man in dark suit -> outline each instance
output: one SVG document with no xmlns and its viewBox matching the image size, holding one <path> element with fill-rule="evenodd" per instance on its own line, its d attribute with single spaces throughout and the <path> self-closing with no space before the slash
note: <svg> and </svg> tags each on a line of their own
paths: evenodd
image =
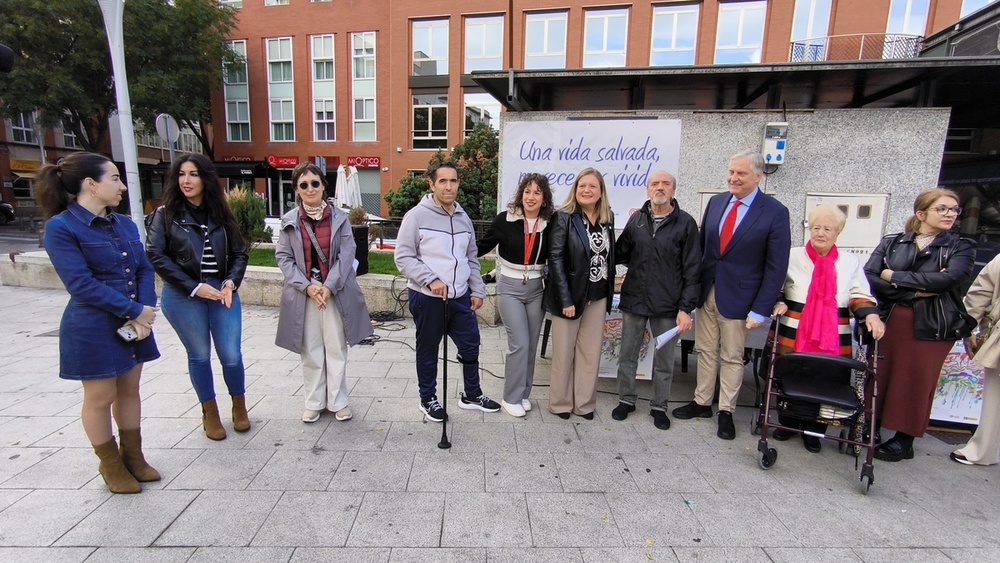
<svg viewBox="0 0 1000 563">
<path fill-rule="evenodd" d="M 703 251 L 700 292 L 695 322 L 695 348 L 698 355 L 697 384 L 693 401 L 672 411 L 676 419 L 709 418 L 713 415 L 711 406 L 718 374 L 720 385 L 718 436 L 729 441 L 735 438 L 735 428 L 732 417 L 744 375 L 743 352 L 748 331 L 761 325 L 768 319 L 785 280 L 790 250 L 789 210 L 774 198 L 763 193 L 758 186 L 763 176 L 764 160 L 758 152 L 744 151 L 730 158 L 728 174 L 729 192 L 713 196 L 707 206 L 701 225 L 701 243 Z"/>
</svg>

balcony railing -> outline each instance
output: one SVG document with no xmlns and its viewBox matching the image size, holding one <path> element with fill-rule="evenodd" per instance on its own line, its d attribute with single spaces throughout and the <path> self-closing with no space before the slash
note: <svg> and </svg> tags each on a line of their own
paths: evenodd
<svg viewBox="0 0 1000 563">
<path fill-rule="evenodd" d="M 907 59 L 905 58 L 916 58 L 922 36 L 894 34 L 852 34 L 823 37 L 797 41 L 790 43 L 789 62 L 805 62 L 835 60 Z"/>
</svg>

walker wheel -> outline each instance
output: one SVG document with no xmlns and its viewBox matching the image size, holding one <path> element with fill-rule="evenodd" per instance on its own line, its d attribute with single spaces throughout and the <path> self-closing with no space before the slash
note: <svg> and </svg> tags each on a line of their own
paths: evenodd
<svg viewBox="0 0 1000 563">
<path fill-rule="evenodd" d="M 867 495 L 874 481 L 873 465 L 868 463 L 863 464 L 860 479 L 862 486 L 862 493 Z"/>
<path fill-rule="evenodd" d="M 776 461 L 778 454 L 777 450 L 774 448 L 768 448 L 766 452 L 760 457 L 759 464 L 762 469 L 767 470 L 773 467 Z"/>
</svg>

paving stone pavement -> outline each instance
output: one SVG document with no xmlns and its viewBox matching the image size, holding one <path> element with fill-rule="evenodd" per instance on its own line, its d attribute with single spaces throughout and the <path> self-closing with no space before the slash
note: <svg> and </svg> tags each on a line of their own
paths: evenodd
<svg viewBox="0 0 1000 563">
<path fill-rule="evenodd" d="M 603 561 L 999 561 L 1000 553 L 1000 470 L 996 467 L 964 467 L 946 458 L 952 447 L 930 436 L 916 441 L 916 460 L 894 464 L 876 462 L 874 487 L 862 496 L 853 460 L 828 443 L 819 455 L 807 453 L 796 440 L 775 444 L 780 454 L 774 469 L 761 471 L 752 432 L 752 376 L 748 375 L 737 414 L 737 440 L 718 440 L 714 420 L 675 420 L 667 432 L 654 428 L 644 399 L 627 421 L 614 421 L 609 413 L 617 403 L 613 380 L 601 380 L 596 419 L 563 420 L 546 412 L 548 360 L 539 359 L 532 409 L 524 419 L 456 409 L 460 368 L 449 368 L 451 450 L 438 449 L 441 425 L 424 422 L 418 410 L 411 321 L 392 322 L 378 329 L 379 343 L 350 350 L 349 379 L 354 419 L 338 423 L 328 412 L 315 424 L 301 423 L 300 360 L 273 345 L 277 311 L 270 307 L 245 307 L 243 342 L 252 430 L 244 435 L 231 432 L 224 442 L 208 441 L 200 427 L 200 408 L 187 376 L 184 350 L 165 320 L 155 327 L 162 358 L 145 366 L 141 388 L 146 457 L 165 477 L 136 496 L 108 493 L 80 423 L 81 385 L 58 379 L 58 325 L 68 296 L 62 291 L 0 287 L 0 561 L 179 561 L 457 561 Z M 501 395 L 505 340 L 503 327 L 483 327 L 483 388 L 496 399 Z M 672 398 L 675 406 L 691 398 L 695 375 L 677 370 Z M 230 411 L 221 376 L 216 375 L 222 413 Z M 639 397 L 650 397 L 651 385 L 640 381 Z"/>
</svg>

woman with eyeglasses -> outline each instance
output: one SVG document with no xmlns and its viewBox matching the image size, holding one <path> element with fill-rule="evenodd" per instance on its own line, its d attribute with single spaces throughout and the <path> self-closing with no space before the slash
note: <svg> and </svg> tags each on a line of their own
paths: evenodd
<svg viewBox="0 0 1000 563">
<path fill-rule="evenodd" d="M 950 190 L 935 187 L 919 194 L 914 204 L 914 214 L 907 222 L 905 232 L 884 237 L 867 262 L 865 271 L 886 322 L 885 337 L 880 341 L 877 377 L 876 434 L 882 425 L 897 431 L 893 437 L 876 448 L 875 457 L 883 461 L 894 462 L 914 457 L 913 440 L 925 433 L 942 365 L 954 342 L 969 335 L 975 323 L 968 315 L 958 292 L 972 274 L 975 254 L 975 243 L 950 232 L 961 212 L 958 195 Z"/>
<path fill-rule="evenodd" d="M 354 270 L 356 245 L 346 213 L 328 204 L 325 197 L 327 179 L 314 163 L 302 163 L 292 171 L 292 181 L 299 205 L 286 213 L 281 219 L 279 239 L 275 253 L 276 261 L 284 276 L 276 340 L 276 345 L 301 355 L 304 383 L 305 407 L 302 418 L 305 423 L 316 423 L 324 410 L 332 412 L 337 421 L 352 419 L 346 377 L 348 348 L 373 334 L 369 313 Z"/>
<path fill-rule="evenodd" d="M 251 426 L 246 407 L 244 363 L 241 350 L 242 316 L 238 290 L 243 280 L 248 260 L 247 249 L 211 161 L 202 154 L 180 155 L 172 164 L 165 178 L 162 205 L 148 219 L 146 252 L 156 272 L 164 281 L 161 298 L 161 309 L 186 349 L 190 379 L 202 407 L 204 432 L 210 440 L 223 440 L 227 436 L 217 405 L 211 361 L 212 342 L 222 366 L 223 378 L 231 396 L 233 428 L 236 432 L 247 432 Z"/>
</svg>

